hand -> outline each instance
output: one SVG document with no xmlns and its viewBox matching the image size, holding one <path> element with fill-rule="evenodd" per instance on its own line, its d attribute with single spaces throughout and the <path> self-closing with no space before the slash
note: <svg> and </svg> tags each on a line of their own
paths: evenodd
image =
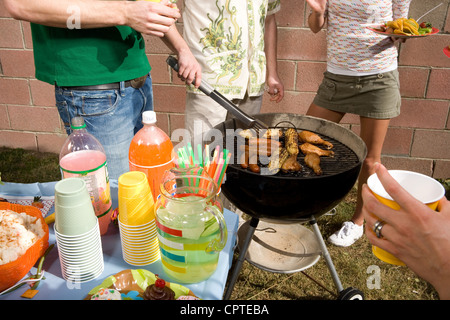
<svg viewBox="0 0 450 320">
<path fill-rule="evenodd" d="M 197 88 L 200 86 L 202 77 L 202 71 L 200 65 L 193 55 L 190 50 L 178 54 L 178 62 L 179 66 L 178 77 L 182 80 L 186 82 L 186 84 L 193 84 Z"/>
<path fill-rule="evenodd" d="M 394 37 L 390 37 L 390 38 L 394 43 L 397 42 L 405 43 L 407 39 L 408 38 L 400 38 Z"/>
<path fill-rule="evenodd" d="M 380 164 L 376 164 L 375 171 L 388 194 L 400 205 L 401 209 L 397 211 L 386 206 L 377 200 L 366 185 L 363 186 L 362 194 L 363 200 L 363 212 L 366 222 L 366 236 L 372 244 L 391 253 L 402 261 L 412 270 L 421 277 L 431 283 L 439 293 L 441 299 L 450 299 L 450 202 L 445 198 L 441 199 L 438 206 L 438 212 L 434 211 L 414 198 L 397 183 L 389 174 L 386 168 Z M 372 230 L 376 220 L 383 220 L 385 224 L 382 229 L 382 239 L 377 238 Z"/>
<path fill-rule="evenodd" d="M 126 24 L 136 30 L 144 34 L 151 35 L 159 37 L 163 37 L 165 33 L 167 33 L 171 26 L 175 23 L 177 19 L 181 17 L 179 9 L 170 7 L 169 0 L 163 0 L 159 3 L 146 1 L 139 1 L 127 2 L 126 13 L 127 20 Z"/>
<path fill-rule="evenodd" d="M 274 77 L 269 76 L 266 81 L 266 89 L 271 97 L 270 100 L 271 101 L 279 102 L 283 99 L 284 95 L 284 86 L 278 76 Z"/>
<path fill-rule="evenodd" d="M 312 10 L 319 13 L 324 13 L 327 3 L 328 0 L 306 0 L 306 1 Z"/>
</svg>

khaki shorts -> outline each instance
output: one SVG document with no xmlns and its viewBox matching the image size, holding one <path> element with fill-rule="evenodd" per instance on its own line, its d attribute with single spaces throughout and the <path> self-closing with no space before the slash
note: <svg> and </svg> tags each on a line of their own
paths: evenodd
<svg viewBox="0 0 450 320">
<path fill-rule="evenodd" d="M 365 117 L 379 119 L 389 119 L 398 116 L 400 113 L 401 97 L 399 89 L 399 82 L 398 71 L 395 70 L 390 72 L 366 76 L 350 76 L 333 74 L 328 71 L 324 72 L 324 78 L 319 88 L 313 103 L 321 107 L 338 112 L 356 114 Z"/>
</svg>

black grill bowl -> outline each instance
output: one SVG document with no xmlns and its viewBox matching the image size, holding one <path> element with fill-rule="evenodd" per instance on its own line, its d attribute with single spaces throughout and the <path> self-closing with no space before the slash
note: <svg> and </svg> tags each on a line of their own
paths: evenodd
<svg viewBox="0 0 450 320">
<path fill-rule="evenodd" d="M 321 166 L 324 172 L 320 177 L 316 175 L 299 160 L 304 168 L 303 173 L 296 175 L 283 174 L 271 175 L 263 175 L 241 168 L 235 159 L 229 165 L 226 172 L 225 182 L 221 185 L 221 189 L 225 196 L 239 209 L 253 217 L 289 223 L 307 220 L 312 216 L 319 216 L 329 211 L 342 201 L 355 184 L 367 152 L 366 146 L 360 137 L 341 125 L 314 117 L 292 114 L 267 113 L 253 116 L 271 127 L 294 127 L 299 130 L 307 130 L 317 133 L 335 145 L 335 157 L 328 159 L 322 157 Z M 218 129 L 224 136 L 231 131 L 226 129 L 245 129 L 239 121 L 234 119 L 223 122 L 211 130 L 216 133 L 204 136 L 217 136 Z M 234 150 L 237 146 L 227 146 L 225 142 L 230 139 L 208 139 L 203 142 L 210 145 L 211 150 L 219 143 L 224 148 Z"/>
</svg>

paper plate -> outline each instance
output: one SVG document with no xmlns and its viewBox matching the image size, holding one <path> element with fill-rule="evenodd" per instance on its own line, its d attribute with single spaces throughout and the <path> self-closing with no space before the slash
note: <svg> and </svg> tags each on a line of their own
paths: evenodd
<svg viewBox="0 0 450 320">
<path fill-rule="evenodd" d="M 130 299 L 142 300 L 143 294 L 145 290 L 149 285 L 154 284 L 157 278 L 152 272 L 144 269 L 127 269 L 108 277 L 98 286 L 92 289 L 85 298 L 85 300 L 90 300 L 92 296 L 102 288 L 106 288 L 118 290 L 121 294 L 123 300 Z M 171 283 L 166 280 L 166 285 L 175 292 L 175 300 L 183 296 L 187 296 L 198 299 L 192 291 L 188 288 L 175 283 Z M 138 294 L 130 294 L 136 292 Z"/>
<path fill-rule="evenodd" d="M 439 31 L 439 29 L 433 27 L 431 32 L 426 34 L 420 35 L 412 35 L 396 34 L 384 32 L 377 29 L 378 28 L 382 26 L 380 24 L 377 28 L 377 26 L 371 26 L 365 27 L 368 29 L 378 34 L 390 37 L 397 38 L 408 38 L 406 39 L 415 38 L 423 38 L 428 36 L 431 35 L 437 34 Z"/>
</svg>

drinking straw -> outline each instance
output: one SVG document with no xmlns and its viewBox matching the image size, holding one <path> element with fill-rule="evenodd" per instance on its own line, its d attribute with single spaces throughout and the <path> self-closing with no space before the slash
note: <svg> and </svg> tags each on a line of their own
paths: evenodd
<svg viewBox="0 0 450 320">
<path fill-rule="evenodd" d="M 199 144 L 197 145 L 197 149 L 199 160 L 199 162 L 198 160 L 200 166 L 203 167 L 204 167 L 203 159 L 202 154 L 202 149 L 201 144 Z"/>
<path fill-rule="evenodd" d="M 209 166 L 210 162 L 210 156 L 209 145 L 205 145 L 205 153 L 204 160 L 205 158 L 207 159 L 206 164 L 205 166 L 204 164 L 204 168 L 207 170 Z"/>
<path fill-rule="evenodd" d="M 199 143 L 197 146 L 198 159 L 196 158 L 191 144 L 189 143 L 186 147 L 178 148 L 177 153 L 178 159 L 175 159 L 175 164 L 181 168 L 189 168 L 202 167 L 204 170 L 202 175 L 208 174 L 219 187 L 222 183 L 227 167 L 231 158 L 231 152 L 225 148 L 220 152 L 220 147 L 216 145 L 212 159 L 210 157 L 209 145 L 205 145 L 205 156 L 202 152 L 202 147 Z M 198 181 L 192 180 L 194 186 L 198 187 L 202 190 L 206 187 L 204 179 L 199 178 Z M 199 192 L 204 193 L 204 191 Z"/>
<path fill-rule="evenodd" d="M 213 158 L 211 162 L 211 164 L 209 168 L 208 173 L 212 178 L 214 175 L 217 164 L 217 158 L 219 154 L 219 146 L 217 145 L 214 152 Z"/>
<path fill-rule="evenodd" d="M 191 143 L 188 143 L 188 152 L 190 163 L 193 165 L 195 165 L 195 157 Z"/>
<path fill-rule="evenodd" d="M 227 150 L 225 148 L 226 156 L 224 154 L 224 157 L 226 157 L 224 165 L 220 173 L 218 182 L 217 183 L 218 187 L 220 188 L 221 185 L 227 168 L 229 162 L 231 158 L 231 153 Z"/>
</svg>

